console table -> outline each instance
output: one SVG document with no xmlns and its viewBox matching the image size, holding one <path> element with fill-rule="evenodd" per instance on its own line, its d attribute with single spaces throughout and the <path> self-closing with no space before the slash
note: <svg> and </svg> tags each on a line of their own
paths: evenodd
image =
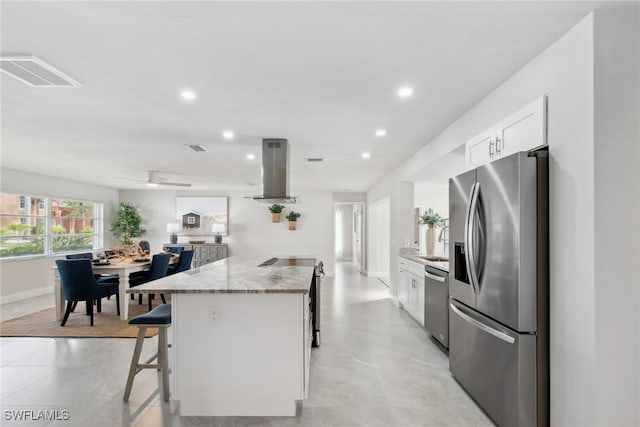
<svg viewBox="0 0 640 427">
<path fill-rule="evenodd" d="M 228 245 L 225 243 L 218 244 L 214 243 L 194 244 L 186 243 L 179 243 L 177 244 L 164 244 L 162 248 L 168 248 L 170 251 L 178 253 L 183 250 L 194 250 L 193 267 L 196 268 L 228 257 Z"/>
</svg>

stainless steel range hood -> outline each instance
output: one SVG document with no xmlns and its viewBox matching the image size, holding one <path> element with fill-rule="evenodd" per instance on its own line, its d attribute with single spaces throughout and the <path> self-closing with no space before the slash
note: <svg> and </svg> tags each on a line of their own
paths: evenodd
<svg viewBox="0 0 640 427">
<path fill-rule="evenodd" d="M 262 195 L 252 197 L 257 201 L 264 203 L 296 203 L 296 197 L 289 196 L 289 145 L 287 139 L 274 138 L 262 139 Z"/>
</svg>

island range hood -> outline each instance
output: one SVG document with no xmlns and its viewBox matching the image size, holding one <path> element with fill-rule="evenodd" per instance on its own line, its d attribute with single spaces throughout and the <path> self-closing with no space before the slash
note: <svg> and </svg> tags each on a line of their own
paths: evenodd
<svg viewBox="0 0 640 427">
<path fill-rule="evenodd" d="M 262 140 L 262 195 L 254 196 L 253 199 L 259 202 L 266 203 L 278 203 L 287 204 L 296 203 L 296 197 L 289 196 L 289 145 L 287 139 L 277 138 L 266 138 Z"/>
</svg>

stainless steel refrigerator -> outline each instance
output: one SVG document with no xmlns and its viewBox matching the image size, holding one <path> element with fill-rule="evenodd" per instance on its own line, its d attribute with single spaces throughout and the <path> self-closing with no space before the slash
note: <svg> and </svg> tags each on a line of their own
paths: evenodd
<svg viewBox="0 0 640 427">
<path fill-rule="evenodd" d="M 499 426 L 543 426 L 549 424 L 548 311 L 548 161 L 546 149 L 533 152 L 520 152 L 479 167 L 449 180 L 450 226 L 450 257 L 449 342 L 450 370 L 461 385 Z"/>
</svg>

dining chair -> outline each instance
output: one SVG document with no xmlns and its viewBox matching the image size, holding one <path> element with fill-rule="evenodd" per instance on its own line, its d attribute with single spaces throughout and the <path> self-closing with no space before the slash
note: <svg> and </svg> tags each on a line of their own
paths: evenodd
<svg viewBox="0 0 640 427">
<path fill-rule="evenodd" d="M 166 276 L 171 256 L 169 253 L 161 253 L 153 256 L 150 268 L 148 271 L 137 272 L 130 274 L 129 279 L 130 287 L 138 286 Z M 150 311 L 152 307 L 152 301 L 154 298 L 155 294 L 148 294 L 148 306 Z M 163 303 L 166 303 L 164 295 L 160 293 Z M 142 304 L 142 293 L 139 296 L 139 303 Z"/>
<path fill-rule="evenodd" d="M 119 274 L 94 274 L 94 277 L 99 284 L 112 284 L 119 285 Z M 89 252 L 88 253 L 70 254 L 65 255 L 66 260 L 83 259 L 93 260 L 93 253 Z M 99 313 L 101 310 L 101 301 L 98 299 L 95 303 Z M 77 301 L 73 303 L 71 311 L 73 312 L 77 305 Z M 106 298 L 110 300 L 110 296 Z"/>
<path fill-rule="evenodd" d="M 67 301 L 65 313 L 60 326 L 65 326 L 68 318 L 74 306 L 74 302 L 85 301 L 87 308 L 87 314 L 90 315 L 90 325 L 94 326 L 93 307 L 93 300 L 97 300 L 112 295 L 116 295 L 116 310 L 119 317 L 120 311 L 118 292 L 118 284 L 104 284 L 98 283 L 94 277 L 92 268 L 91 261 L 87 259 L 74 259 L 70 260 L 57 260 L 55 261 L 60 277 L 65 299 Z M 100 306 L 97 312 L 101 311 Z"/>
<path fill-rule="evenodd" d="M 119 278 L 118 274 L 94 274 L 96 280 L 100 283 L 105 283 L 118 284 Z M 93 260 L 93 255 L 90 251 L 89 253 L 68 254 L 64 257 L 68 260 L 80 259 L 84 259 Z"/>
<path fill-rule="evenodd" d="M 169 265 L 167 275 L 175 274 L 179 272 L 186 271 L 190 269 L 195 250 L 185 250 L 180 253 L 178 262 L 172 265 Z"/>
</svg>

